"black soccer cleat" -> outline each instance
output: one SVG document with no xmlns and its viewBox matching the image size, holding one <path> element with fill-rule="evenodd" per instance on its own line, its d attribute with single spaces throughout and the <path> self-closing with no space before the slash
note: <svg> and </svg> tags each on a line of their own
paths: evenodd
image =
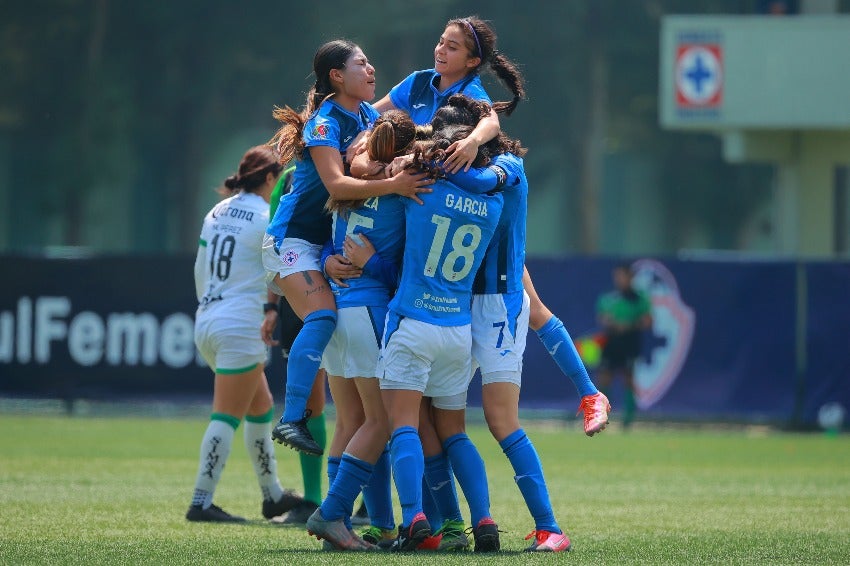
<svg viewBox="0 0 850 566">
<path fill-rule="evenodd" d="M 398 536 L 390 549 L 391 551 L 400 552 L 411 552 L 416 550 L 417 546 L 432 534 L 430 525 L 424 513 L 418 513 L 413 519 L 409 527 L 403 526 L 399 528 Z"/>
<path fill-rule="evenodd" d="M 277 442 L 289 446 L 297 451 L 312 455 L 320 456 L 323 455 L 323 450 L 314 439 L 307 426 L 307 421 L 311 414 L 311 410 L 306 410 L 302 419 L 295 421 L 283 422 L 282 420 L 272 429 L 272 438 Z"/>
<path fill-rule="evenodd" d="M 194 522 L 228 522 L 237 523 L 246 522 L 245 518 L 229 514 L 216 505 L 212 504 L 211 506 L 205 509 L 200 505 L 191 505 L 186 514 L 186 520 Z"/>
<path fill-rule="evenodd" d="M 305 525 L 310 516 L 313 514 L 318 507 L 318 505 L 311 501 L 304 499 L 292 508 L 284 517 L 280 523 L 284 525 Z"/>
<path fill-rule="evenodd" d="M 497 526 L 491 518 L 485 517 L 479 521 L 478 526 L 472 529 L 474 538 L 474 552 L 497 552 L 500 548 L 499 531 Z"/>
<path fill-rule="evenodd" d="M 292 490 L 286 489 L 283 493 L 281 497 L 277 502 L 269 499 L 262 502 L 262 515 L 267 519 L 271 519 L 274 517 L 280 516 L 288 512 L 304 501 L 302 497 L 298 495 Z"/>
</svg>

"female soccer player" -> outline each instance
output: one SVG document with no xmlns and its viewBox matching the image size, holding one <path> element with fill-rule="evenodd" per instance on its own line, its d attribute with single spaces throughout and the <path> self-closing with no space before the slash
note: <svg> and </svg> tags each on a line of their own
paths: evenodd
<svg viewBox="0 0 850 566">
<path fill-rule="evenodd" d="M 329 491 L 321 506 L 307 521 L 307 530 L 341 550 L 361 550 L 373 547 L 351 532 L 348 520 L 352 513 L 354 501 L 364 486 L 368 486 L 376 463 L 384 453 L 389 435 L 388 424 L 377 379 L 375 375 L 387 305 L 397 285 L 404 240 L 404 204 L 397 194 L 366 199 L 345 201 L 330 199 L 327 207 L 333 211 L 333 252 L 339 257 L 355 256 L 362 248 L 369 247 L 369 257 L 356 256 L 349 260 L 363 271 L 358 277 L 340 281 L 327 269 L 337 305 L 338 324 L 323 356 L 322 366 L 327 370 L 330 387 L 337 413 L 336 427 L 328 460 Z M 400 111 L 389 111 L 377 119 L 370 139 L 368 157 L 376 161 L 391 161 L 395 156 L 406 152 L 414 141 L 415 127 L 407 114 Z M 395 527 L 388 480 L 375 489 L 385 488 L 383 505 L 379 508 L 368 504 L 371 519 L 382 540 L 384 532 L 392 533 Z M 369 490 L 364 488 L 364 497 L 369 498 Z M 356 238 L 363 246 L 354 243 Z"/>
<path fill-rule="evenodd" d="M 278 482 L 276 461 L 270 434 L 273 411 L 272 396 L 264 373 L 265 347 L 256 331 L 263 319 L 263 304 L 266 299 L 265 274 L 260 256 L 260 245 L 268 222 L 269 196 L 282 169 L 275 152 L 267 146 L 258 146 L 247 150 L 236 173 L 225 181 L 226 192 L 231 196 L 215 206 L 205 217 L 194 269 L 198 307 L 195 324 L 195 342 L 201 354 L 215 373 L 212 415 L 201 444 L 200 461 L 192 502 L 186 515 L 188 521 L 245 521 L 240 517 L 231 515 L 212 503 L 214 492 L 231 449 L 234 432 L 244 417 L 244 440 L 263 494 L 262 512 L 266 519 L 283 514 L 300 502 L 301 498 L 283 490 Z"/>
<path fill-rule="evenodd" d="M 281 164 L 298 157 L 291 191 L 283 196 L 263 243 L 263 258 L 269 284 L 283 295 L 304 323 L 291 347 L 287 364 L 285 411 L 273 433 L 275 439 L 300 451 L 321 456 L 323 451 L 313 438 L 307 426 L 306 401 L 311 391 L 323 352 L 335 328 L 337 318 L 334 297 L 323 275 L 319 262 L 322 246 L 331 236 L 330 217 L 322 210 L 329 195 L 340 200 L 360 199 L 396 193 L 418 200 L 417 193 L 430 190 L 423 187 L 430 182 L 425 176 L 403 171 L 391 178 L 375 180 L 356 179 L 346 175 L 343 157 L 352 140 L 378 118 L 378 112 L 366 102 L 374 98 L 375 70 L 359 46 L 347 40 L 333 40 L 321 46 L 314 57 L 313 68 L 316 80 L 308 95 L 305 107 L 300 114 L 288 107 L 276 110 L 275 116 L 283 124 L 272 141 L 281 151 Z"/>
<path fill-rule="evenodd" d="M 440 180 L 433 185 L 435 193 L 424 198 L 421 208 L 405 200 L 406 237 L 401 279 L 397 293 L 390 303 L 384 332 L 379 370 L 380 384 L 392 431 L 390 450 L 393 474 L 402 510 L 402 523 L 395 548 L 401 551 L 412 551 L 433 532 L 422 506 L 422 480 L 424 472 L 424 452 L 418 435 L 420 402 L 424 396 L 432 397 L 434 405 L 448 410 L 455 409 L 454 398 L 465 392 L 471 368 L 470 302 L 473 276 L 481 262 L 484 251 L 497 225 L 502 205 L 502 195 L 475 195 L 461 190 L 450 182 Z M 468 469 L 458 470 L 459 481 L 471 505 L 477 551 L 498 551 L 498 529 L 489 514 L 489 497 L 482 460 L 470 442 L 459 448 L 465 453 L 474 452 L 464 459 L 478 474 L 466 473 Z M 441 150 L 470 133 L 471 128 L 435 136 L 432 147 Z M 423 163 L 443 160 L 445 152 L 435 151 L 426 154 Z"/>
<path fill-rule="evenodd" d="M 476 191 L 503 186 L 504 206 L 498 227 L 475 278 L 472 308 L 472 355 L 482 375 L 482 402 L 488 427 L 514 468 L 516 481 L 535 522 L 535 529 L 529 537 L 536 539 L 526 551 L 564 551 L 570 548 L 569 538 L 562 532 L 555 520 L 539 458 L 533 445 L 519 424 L 518 409 L 523 354 L 525 349 L 530 301 L 523 288 L 523 283 L 528 185 L 522 158 L 526 152 L 519 142 L 501 134 L 480 148 L 493 156 L 491 168 L 448 176 L 462 187 L 474 181 Z M 450 119 L 461 120 L 487 115 L 486 105 L 456 94 L 450 100 L 448 106 L 438 112 L 434 122 Z M 455 420 L 443 419 L 447 429 L 437 428 L 446 450 L 451 449 L 451 442 L 465 437 L 463 415 L 455 413 Z"/>
<path fill-rule="evenodd" d="M 264 341 L 270 347 L 279 345 L 283 358 L 287 360 L 292 343 L 303 325 L 286 300 L 281 300 L 280 296 L 269 291 L 268 302 L 264 306 L 265 316 L 261 330 Z M 323 499 L 322 483 L 324 472 L 324 459 L 300 451 L 299 456 L 304 492 L 303 500 L 286 514 L 282 521 L 283 524 L 304 524 Z M 307 422 L 307 427 L 320 449 L 325 451 L 327 440 L 325 412 L 325 398 L 326 376 L 324 370 L 318 370 L 306 406 L 311 415 Z M 270 218 L 274 217 L 282 196 L 291 189 L 294 165 L 289 165 L 284 168 L 270 197 Z M 272 338 L 279 321 L 281 329 L 279 342 Z"/>
<path fill-rule="evenodd" d="M 493 28 L 485 21 L 475 16 L 449 20 L 434 49 L 434 68 L 413 72 L 374 105 L 380 111 L 397 108 L 407 111 L 415 123 L 421 125 L 428 124 L 438 108 L 444 105 L 452 94 L 463 93 L 471 98 L 491 103 L 493 109 L 490 115 L 479 123 L 468 138 L 457 142 L 447 149 L 446 170 L 454 173 L 461 168 L 468 168 L 477 156 L 478 146 L 496 136 L 500 130 L 498 114 L 510 115 L 525 94 L 523 77 L 513 62 L 496 49 L 497 36 Z M 486 64 L 514 95 L 511 101 L 492 103 L 481 82 L 480 73 Z"/>
</svg>

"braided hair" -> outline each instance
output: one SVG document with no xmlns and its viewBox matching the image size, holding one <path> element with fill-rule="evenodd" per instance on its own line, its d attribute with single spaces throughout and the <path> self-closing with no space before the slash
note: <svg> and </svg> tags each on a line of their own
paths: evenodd
<svg viewBox="0 0 850 566">
<path fill-rule="evenodd" d="M 493 102 L 493 108 L 497 113 L 509 116 L 514 111 L 520 100 L 526 97 L 524 79 L 516 64 L 496 49 L 497 35 L 489 23 L 476 16 L 471 16 L 463 18 L 450 19 L 445 26 L 455 26 L 464 34 L 466 46 L 473 57 L 479 57 L 481 60 L 474 72 L 478 72 L 486 63 L 498 79 L 514 94 L 511 101 Z"/>
</svg>

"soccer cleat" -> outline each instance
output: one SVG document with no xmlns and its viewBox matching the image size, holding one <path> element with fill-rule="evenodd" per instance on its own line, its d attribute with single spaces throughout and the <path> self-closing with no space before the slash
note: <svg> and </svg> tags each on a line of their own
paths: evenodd
<svg viewBox="0 0 850 566">
<path fill-rule="evenodd" d="M 361 503 L 360 507 L 358 509 L 351 517 L 351 524 L 354 526 L 367 526 L 371 524 L 370 518 L 368 514 L 368 510 L 366 508 L 365 503 Z"/>
<path fill-rule="evenodd" d="M 485 517 L 479 521 L 478 525 L 472 528 L 472 532 L 474 539 L 474 552 L 497 552 L 500 548 L 500 544 L 498 527 L 491 518 Z"/>
<path fill-rule="evenodd" d="M 427 537 L 415 547 L 417 551 L 436 551 L 440 549 L 440 544 L 442 539 L 442 535 L 435 534 Z"/>
<path fill-rule="evenodd" d="M 600 392 L 595 393 L 597 394 L 582 396 L 577 415 L 584 412 L 584 429 L 586 435 L 591 436 L 605 429 L 609 421 L 608 413 L 611 411 L 611 406 L 606 396 Z"/>
<path fill-rule="evenodd" d="M 571 548 L 571 543 L 567 535 L 563 533 L 559 534 L 543 530 L 534 530 L 524 540 L 535 539 L 533 543 L 524 550 L 527 552 L 558 552 L 569 551 Z"/>
<path fill-rule="evenodd" d="M 453 520 L 445 520 L 438 531 L 435 533 L 435 537 L 440 535 L 438 550 L 445 551 L 462 551 L 468 549 L 470 542 L 464 531 L 464 525 L 463 521 Z"/>
<path fill-rule="evenodd" d="M 403 526 L 399 528 L 399 534 L 391 548 L 392 551 L 401 552 L 410 552 L 416 550 L 419 544 L 432 535 L 430 524 L 424 514 L 420 512 L 416 514 L 408 527 Z"/>
<path fill-rule="evenodd" d="M 322 448 L 318 445 L 307 427 L 307 422 L 312 412 L 308 408 L 301 420 L 285 422 L 281 421 L 272 429 L 272 438 L 277 442 L 289 446 L 297 451 L 312 455 L 321 456 L 323 452 Z"/>
<path fill-rule="evenodd" d="M 376 548 L 375 546 L 366 542 L 349 529 L 342 518 L 334 520 L 325 520 L 321 514 L 321 510 L 317 508 L 307 521 L 306 526 L 309 534 L 315 536 L 320 540 L 324 540 L 330 542 L 336 550 L 359 551 L 372 550 Z"/>
<path fill-rule="evenodd" d="M 214 504 L 205 509 L 198 505 L 191 505 L 186 514 L 186 520 L 194 522 L 233 522 L 235 523 L 247 521 L 243 517 L 232 515 L 226 512 Z"/>
<path fill-rule="evenodd" d="M 274 501 L 270 499 L 264 500 L 262 504 L 262 515 L 267 519 L 280 516 L 288 512 L 304 501 L 302 497 L 298 495 L 292 490 L 285 490 L 278 501 Z"/>
<path fill-rule="evenodd" d="M 312 514 L 319 506 L 311 501 L 304 499 L 294 507 L 279 520 L 276 517 L 275 522 L 285 525 L 304 525 Z"/>
<path fill-rule="evenodd" d="M 393 544 L 396 538 L 396 529 L 386 530 L 376 526 L 370 526 L 360 532 L 360 537 L 366 542 L 376 546 L 382 550 L 388 550 Z"/>
</svg>

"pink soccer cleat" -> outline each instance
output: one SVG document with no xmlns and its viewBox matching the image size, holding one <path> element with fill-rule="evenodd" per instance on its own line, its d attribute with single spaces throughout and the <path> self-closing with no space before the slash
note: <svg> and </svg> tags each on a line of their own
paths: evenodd
<svg viewBox="0 0 850 566">
<path fill-rule="evenodd" d="M 600 392 L 595 393 L 597 394 L 583 396 L 581 400 L 577 414 L 584 412 L 584 429 L 586 435 L 591 436 L 605 429 L 609 421 L 608 415 L 611 410 L 611 406 L 606 396 Z"/>
<path fill-rule="evenodd" d="M 533 538 L 535 539 L 531 545 L 524 550 L 527 552 L 562 552 L 571 550 L 571 542 L 565 533 L 560 534 L 542 530 L 535 530 L 525 537 L 526 540 Z"/>
</svg>

